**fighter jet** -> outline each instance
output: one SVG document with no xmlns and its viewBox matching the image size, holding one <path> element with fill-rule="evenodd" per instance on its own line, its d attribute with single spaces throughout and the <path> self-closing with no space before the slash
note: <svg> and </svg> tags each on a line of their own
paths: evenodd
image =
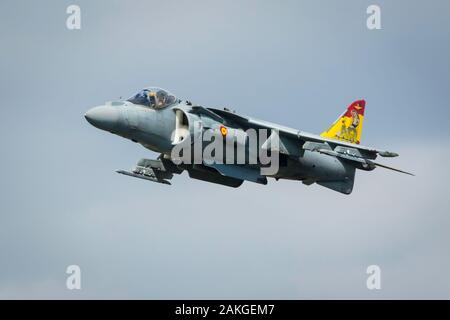
<svg viewBox="0 0 450 320">
<path fill-rule="evenodd" d="M 297 180 L 306 185 L 316 184 L 344 194 L 350 194 L 353 189 L 356 169 L 370 171 L 380 167 L 412 175 L 411 173 L 383 165 L 374 161 L 378 155 L 384 157 L 397 157 L 397 153 L 360 145 L 366 102 L 360 99 L 350 104 L 342 115 L 326 130 L 319 135 L 313 134 L 239 114 L 227 108 L 210 108 L 195 104 L 178 98 L 166 90 L 156 87 L 147 87 L 126 100 L 111 101 L 91 109 L 84 114 L 86 120 L 94 126 L 140 144 L 150 150 L 160 154 L 156 159 L 140 159 L 131 171 L 121 170 L 116 171 L 121 174 L 169 185 L 174 174 L 180 174 L 185 170 L 191 178 L 236 188 L 246 181 L 267 185 L 267 178 Z M 223 137 L 223 141 L 215 145 L 215 151 L 210 153 L 216 161 L 204 158 L 209 139 L 200 139 L 207 131 L 210 135 L 209 142 Z M 266 158 L 276 156 L 277 170 L 266 170 L 270 164 L 263 162 L 262 151 L 266 152 Z M 191 148 L 200 151 L 201 157 L 193 156 L 187 148 Z M 217 146 L 223 147 L 223 152 L 218 152 Z M 253 134 L 264 131 L 266 135 Z M 200 140 L 198 148 L 194 142 Z M 250 142 L 256 136 L 254 144 Z M 189 161 L 180 161 L 183 157 Z"/>
</svg>

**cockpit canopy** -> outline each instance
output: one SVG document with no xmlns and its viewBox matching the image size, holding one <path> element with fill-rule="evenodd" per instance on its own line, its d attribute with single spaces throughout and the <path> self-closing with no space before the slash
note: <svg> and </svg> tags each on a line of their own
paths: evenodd
<svg viewBox="0 0 450 320">
<path fill-rule="evenodd" d="M 179 100 L 169 92 L 163 89 L 155 87 L 150 87 L 142 90 L 131 98 L 126 100 L 132 103 L 149 107 L 156 109 L 161 109 L 171 105 L 177 102 Z"/>
</svg>

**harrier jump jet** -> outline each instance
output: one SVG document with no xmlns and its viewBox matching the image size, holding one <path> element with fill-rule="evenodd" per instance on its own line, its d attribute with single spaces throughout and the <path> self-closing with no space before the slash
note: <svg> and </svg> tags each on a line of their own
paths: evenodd
<svg viewBox="0 0 450 320">
<path fill-rule="evenodd" d="M 131 171 L 119 170 L 118 173 L 169 185 L 173 175 L 187 171 L 190 177 L 196 179 L 232 187 L 238 187 L 245 181 L 267 185 L 267 178 L 297 180 L 306 185 L 316 184 L 349 195 L 353 188 L 356 169 L 370 171 L 380 167 L 412 175 L 411 173 L 396 169 L 374 162 L 378 155 L 384 157 L 397 157 L 396 153 L 360 145 L 361 135 L 364 118 L 365 100 L 359 100 L 350 104 L 346 110 L 329 128 L 319 135 L 309 133 L 242 115 L 228 109 L 207 108 L 178 98 L 166 90 L 154 86 L 144 89 L 125 101 L 113 101 L 93 108 L 86 112 L 85 117 L 88 122 L 98 128 L 115 134 L 138 143 L 146 148 L 161 154 L 157 159 L 141 159 Z M 265 166 L 257 155 L 254 163 L 217 163 L 202 160 L 193 163 L 175 162 L 173 158 L 173 150 L 182 143 L 191 142 L 195 135 L 201 134 L 207 130 L 218 133 L 226 140 L 232 137 L 242 137 L 231 145 L 235 152 L 243 144 L 247 143 L 251 137 L 248 132 L 252 130 L 266 130 L 267 134 L 265 138 L 257 137 L 257 149 L 266 151 L 270 154 L 276 152 L 279 164 L 276 171 L 265 175 L 261 169 Z M 247 158 L 252 153 L 247 144 L 243 149 Z M 200 149 L 205 151 L 205 146 L 202 142 Z"/>
</svg>

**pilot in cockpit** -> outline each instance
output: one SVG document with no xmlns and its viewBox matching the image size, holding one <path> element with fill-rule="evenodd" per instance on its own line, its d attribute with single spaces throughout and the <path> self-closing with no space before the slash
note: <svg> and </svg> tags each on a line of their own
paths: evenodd
<svg viewBox="0 0 450 320">
<path fill-rule="evenodd" d="M 165 91 L 161 90 L 159 90 L 156 94 L 156 107 L 159 108 L 163 108 L 167 103 L 167 93 Z"/>
<path fill-rule="evenodd" d="M 156 93 L 153 91 L 148 91 L 147 93 L 148 97 L 148 101 L 149 101 L 148 105 L 152 107 L 156 106 L 157 104 L 157 100 Z"/>
<path fill-rule="evenodd" d="M 156 92 L 154 91 L 150 91 L 148 92 L 148 96 L 149 106 L 155 108 L 159 109 L 165 107 L 166 105 L 166 93 L 162 90 L 160 90 Z"/>
<path fill-rule="evenodd" d="M 140 92 L 134 96 L 127 100 L 133 103 L 146 106 L 156 109 L 161 109 L 173 104 L 179 100 L 176 97 L 164 90 L 159 88 L 151 87 L 153 88 L 148 88 L 144 89 Z"/>
</svg>

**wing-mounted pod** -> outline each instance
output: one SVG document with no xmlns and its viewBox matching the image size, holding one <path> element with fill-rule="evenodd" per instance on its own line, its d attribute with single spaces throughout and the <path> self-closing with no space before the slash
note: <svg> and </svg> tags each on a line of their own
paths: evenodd
<svg viewBox="0 0 450 320">
<path fill-rule="evenodd" d="M 168 180 L 172 179 L 174 173 L 179 175 L 183 170 L 174 165 L 171 161 L 161 157 L 157 160 L 151 159 L 140 159 L 134 168 L 130 171 L 121 170 L 117 170 L 116 172 L 122 174 L 159 183 L 166 184 L 170 185 L 171 184 Z"/>
</svg>

